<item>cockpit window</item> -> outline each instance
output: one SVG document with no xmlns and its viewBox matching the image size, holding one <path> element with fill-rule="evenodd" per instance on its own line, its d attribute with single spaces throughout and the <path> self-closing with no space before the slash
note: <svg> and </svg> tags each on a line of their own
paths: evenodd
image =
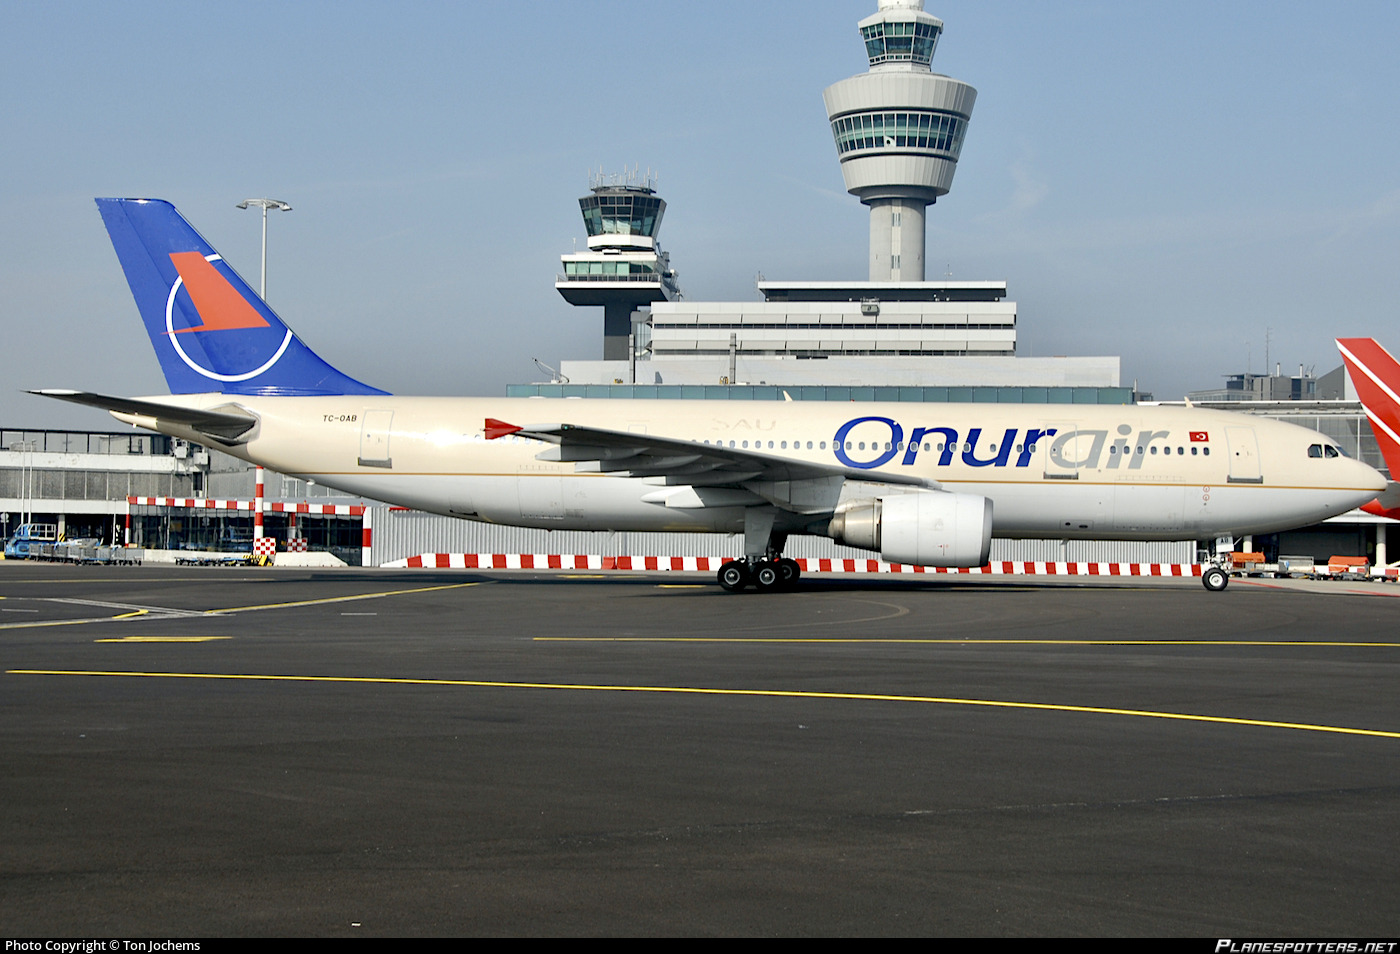
<svg viewBox="0 0 1400 954">
<path fill-rule="evenodd" d="M 1311 458 L 1323 458 L 1323 449 L 1321 444 L 1313 444 L 1308 447 L 1308 456 Z"/>
<path fill-rule="evenodd" d="M 1335 445 L 1329 444 L 1311 444 L 1308 449 L 1308 456 L 1311 458 L 1335 458 L 1347 456 L 1341 448 Z"/>
<path fill-rule="evenodd" d="M 1324 445 L 1324 451 L 1327 458 L 1334 458 L 1342 456 L 1340 449 L 1333 445 Z"/>
</svg>

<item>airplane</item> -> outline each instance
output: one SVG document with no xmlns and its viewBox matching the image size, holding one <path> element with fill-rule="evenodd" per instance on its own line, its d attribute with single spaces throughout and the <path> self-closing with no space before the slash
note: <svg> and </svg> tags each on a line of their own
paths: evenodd
<svg viewBox="0 0 1400 954">
<path fill-rule="evenodd" d="M 1336 339 L 1338 347 L 1369 420 L 1392 479 L 1378 498 L 1360 506 L 1364 512 L 1400 521 L 1400 483 L 1393 479 L 1400 474 L 1400 363 L 1373 339 L 1363 338 Z"/>
<path fill-rule="evenodd" d="M 245 460 L 354 494 L 430 512 L 498 524 L 571 530 L 686 531 L 743 534 L 743 556 L 723 563 L 717 577 L 725 590 L 778 591 L 796 585 L 800 567 L 782 554 L 788 536 L 808 533 L 879 553 L 887 563 L 971 568 L 987 564 L 992 537 L 1131 540 L 1228 539 L 1315 523 L 1373 500 L 1387 483 L 1377 471 L 1348 457 L 1327 437 L 1287 423 L 1192 407 L 417 397 L 394 396 L 342 373 L 317 357 L 167 201 L 102 197 L 96 201 L 170 388 L 170 395 L 126 398 L 63 389 L 33 392 L 108 410 L 118 421 L 213 446 Z M 1213 563 L 1201 575 L 1207 590 L 1224 590 L 1229 576 Z"/>
</svg>

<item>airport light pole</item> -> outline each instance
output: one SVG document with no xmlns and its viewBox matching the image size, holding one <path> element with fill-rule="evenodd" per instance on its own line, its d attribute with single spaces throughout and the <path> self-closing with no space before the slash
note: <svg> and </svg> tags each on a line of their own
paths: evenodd
<svg viewBox="0 0 1400 954">
<path fill-rule="evenodd" d="M 21 455 L 20 460 L 21 492 L 20 496 L 21 502 L 20 525 L 30 523 L 32 519 L 32 510 L 34 494 L 34 454 L 38 446 L 38 442 L 32 440 L 16 442 L 12 444 L 10 449 L 19 451 Z"/>
<path fill-rule="evenodd" d="M 262 209 L 262 244 L 261 267 L 260 296 L 265 302 L 266 298 L 267 248 L 267 214 L 269 209 L 280 211 L 291 211 L 292 207 L 284 201 L 266 198 L 253 198 L 244 200 L 236 206 L 240 209 L 246 209 L 250 207 L 257 207 Z"/>
</svg>

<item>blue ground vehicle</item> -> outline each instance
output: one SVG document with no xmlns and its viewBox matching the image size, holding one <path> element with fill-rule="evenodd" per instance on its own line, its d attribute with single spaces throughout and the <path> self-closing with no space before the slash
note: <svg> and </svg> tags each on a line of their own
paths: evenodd
<svg viewBox="0 0 1400 954">
<path fill-rule="evenodd" d="M 45 543 L 52 544 L 57 541 L 57 526 L 53 524 L 30 524 L 21 524 L 13 535 L 5 542 L 4 555 L 6 559 L 24 559 L 37 555 L 37 546 Z M 36 551 L 31 555 L 31 547 Z"/>
</svg>

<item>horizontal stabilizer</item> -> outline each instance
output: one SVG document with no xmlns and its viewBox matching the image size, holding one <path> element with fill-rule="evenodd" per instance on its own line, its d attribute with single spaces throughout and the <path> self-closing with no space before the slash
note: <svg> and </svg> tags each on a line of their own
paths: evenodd
<svg viewBox="0 0 1400 954">
<path fill-rule="evenodd" d="M 182 425 L 228 443 L 235 443 L 258 424 L 257 417 L 233 405 L 224 405 L 217 409 L 199 409 L 169 405 L 152 401 L 124 398 L 66 389 L 41 389 L 28 392 L 38 395 L 104 409 L 115 414 L 138 416 L 174 424 Z"/>
</svg>

